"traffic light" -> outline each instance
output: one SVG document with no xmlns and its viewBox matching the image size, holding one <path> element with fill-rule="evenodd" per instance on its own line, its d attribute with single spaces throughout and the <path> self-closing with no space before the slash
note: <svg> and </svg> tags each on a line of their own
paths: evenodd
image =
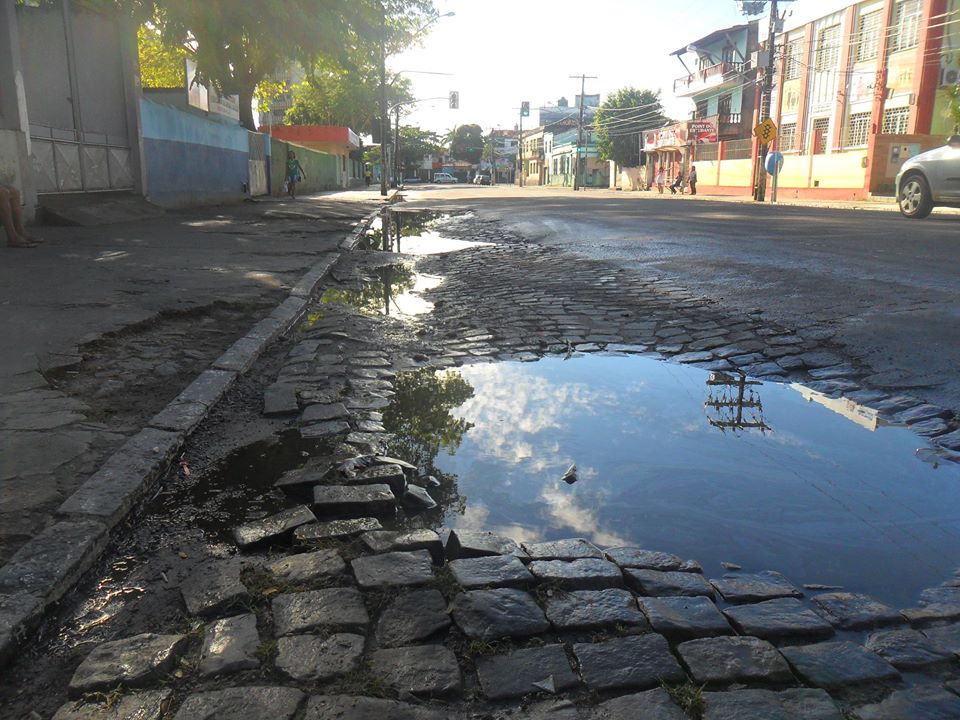
<svg viewBox="0 0 960 720">
<path fill-rule="evenodd" d="M 529 117 L 530 113 L 530 103 L 527 101 L 523 101 L 521 104 L 521 117 Z"/>
<path fill-rule="evenodd" d="M 459 109 L 459 91 L 449 91 L 449 109 Z"/>
</svg>

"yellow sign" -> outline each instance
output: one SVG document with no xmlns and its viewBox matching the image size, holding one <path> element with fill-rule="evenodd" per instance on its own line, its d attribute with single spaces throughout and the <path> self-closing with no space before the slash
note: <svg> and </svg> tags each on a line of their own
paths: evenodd
<svg viewBox="0 0 960 720">
<path fill-rule="evenodd" d="M 774 140 L 777 136 L 777 127 L 773 121 L 768 117 L 753 129 L 753 134 L 760 140 L 761 144 L 768 144 Z"/>
</svg>

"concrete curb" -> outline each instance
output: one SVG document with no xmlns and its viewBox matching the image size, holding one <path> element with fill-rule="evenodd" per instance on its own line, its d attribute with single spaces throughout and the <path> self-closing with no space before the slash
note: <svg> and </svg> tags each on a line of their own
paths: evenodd
<svg viewBox="0 0 960 720">
<path fill-rule="evenodd" d="M 380 210 L 369 213 L 339 245 L 339 252 L 324 253 L 290 291 L 290 296 L 220 356 L 141 430 L 127 441 L 56 510 L 60 520 L 23 545 L 0 571 L 0 668 L 7 663 L 40 622 L 46 609 L 59 601 L 96 561 L 107 544 L 110 531 L 120 524 L 177 457 L 185 441 L 240 376 L 249 369 L 272 342 L 296 324 L 306 311 L 313 293 L 342 253 L 354 249 Z"/>
</svg>

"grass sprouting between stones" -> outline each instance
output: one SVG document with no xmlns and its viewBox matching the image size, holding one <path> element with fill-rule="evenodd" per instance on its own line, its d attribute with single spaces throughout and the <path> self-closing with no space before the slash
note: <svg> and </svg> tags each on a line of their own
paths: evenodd
<svg viewBox="0 0 960 720">
<path fill-rule="evenodd" d="M 699 686 L 688 680 L 683 683 L 678 685 L 661 684 L 669 694 L 674 703 L 680 706 L 689 716 L 693 720 L 702 720 L 703 714 L 705 710 L 705 701 L 703 695 L 704 685 Z"/>
</svg>

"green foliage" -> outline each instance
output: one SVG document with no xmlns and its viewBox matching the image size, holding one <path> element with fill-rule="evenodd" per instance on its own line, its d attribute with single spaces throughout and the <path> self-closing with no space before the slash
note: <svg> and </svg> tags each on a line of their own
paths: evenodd
<svg viewBox="0 0 960 720">
<path fill-rule="evenodd" d="M 947 108 L 947 114 L 954 124 L 954 132 L 960 132 L 960 83 L 959 83 L 947 89 L 946 93 L 949 101 Z"/>
<path fill-rule="evenodd" d="M 292 124 L 315 125 L 337 125 L 349 127 L 360 134 L 369 134 L 379 116 L 379 68 L 374 55 L 358 51 L 339 61 L 332 58 L 322 58 L 311 67 L 306 80 L 294 88 L 294 103 L 285 116 L 285 122 Z M 399 78 L 387 87 L 387 105 L 412 99 L 409 79 Z"/>
<path fill-rule="evenodd" d="M 624 87 L 609 95 L 597 110 L 594 123 L 600 157 L 605 160 L 612 160 L 623 167 L 635 167 L 639 165 L 639 133 L 648 129 L 661 127 L 668 121 L 662 110 L 659 91 L 641 90 L 631 87 Z"/>
<path fill-rule="evenodd" d="M 142 23 L 137 29 L 139 62 L 142 86 L 146 88 L 184 88 L 186 84 L 185 60 L 189 53 L 182 47 L 166 45 L 158 31 Z"/>
<path fill-rule="evenodd" d="M 436 155 L 442 151 L 441 138 L 434 132 L 423 130 L 417 127 L 400 127 L 400 147 L 399 158 L 406 175 L 407 168 L 418 168 L 421 164 L 424 156 L 429 154 Z"/>
<path fill-rule="evenodd" d="M 449 152 L 455 159 L 469 162 L 474 164 L 479 162 L 482 156 L 484 143 L 482 128 L 477 124 L 460 125 L 452 130 L 449 136 Z"/>
</svg>

